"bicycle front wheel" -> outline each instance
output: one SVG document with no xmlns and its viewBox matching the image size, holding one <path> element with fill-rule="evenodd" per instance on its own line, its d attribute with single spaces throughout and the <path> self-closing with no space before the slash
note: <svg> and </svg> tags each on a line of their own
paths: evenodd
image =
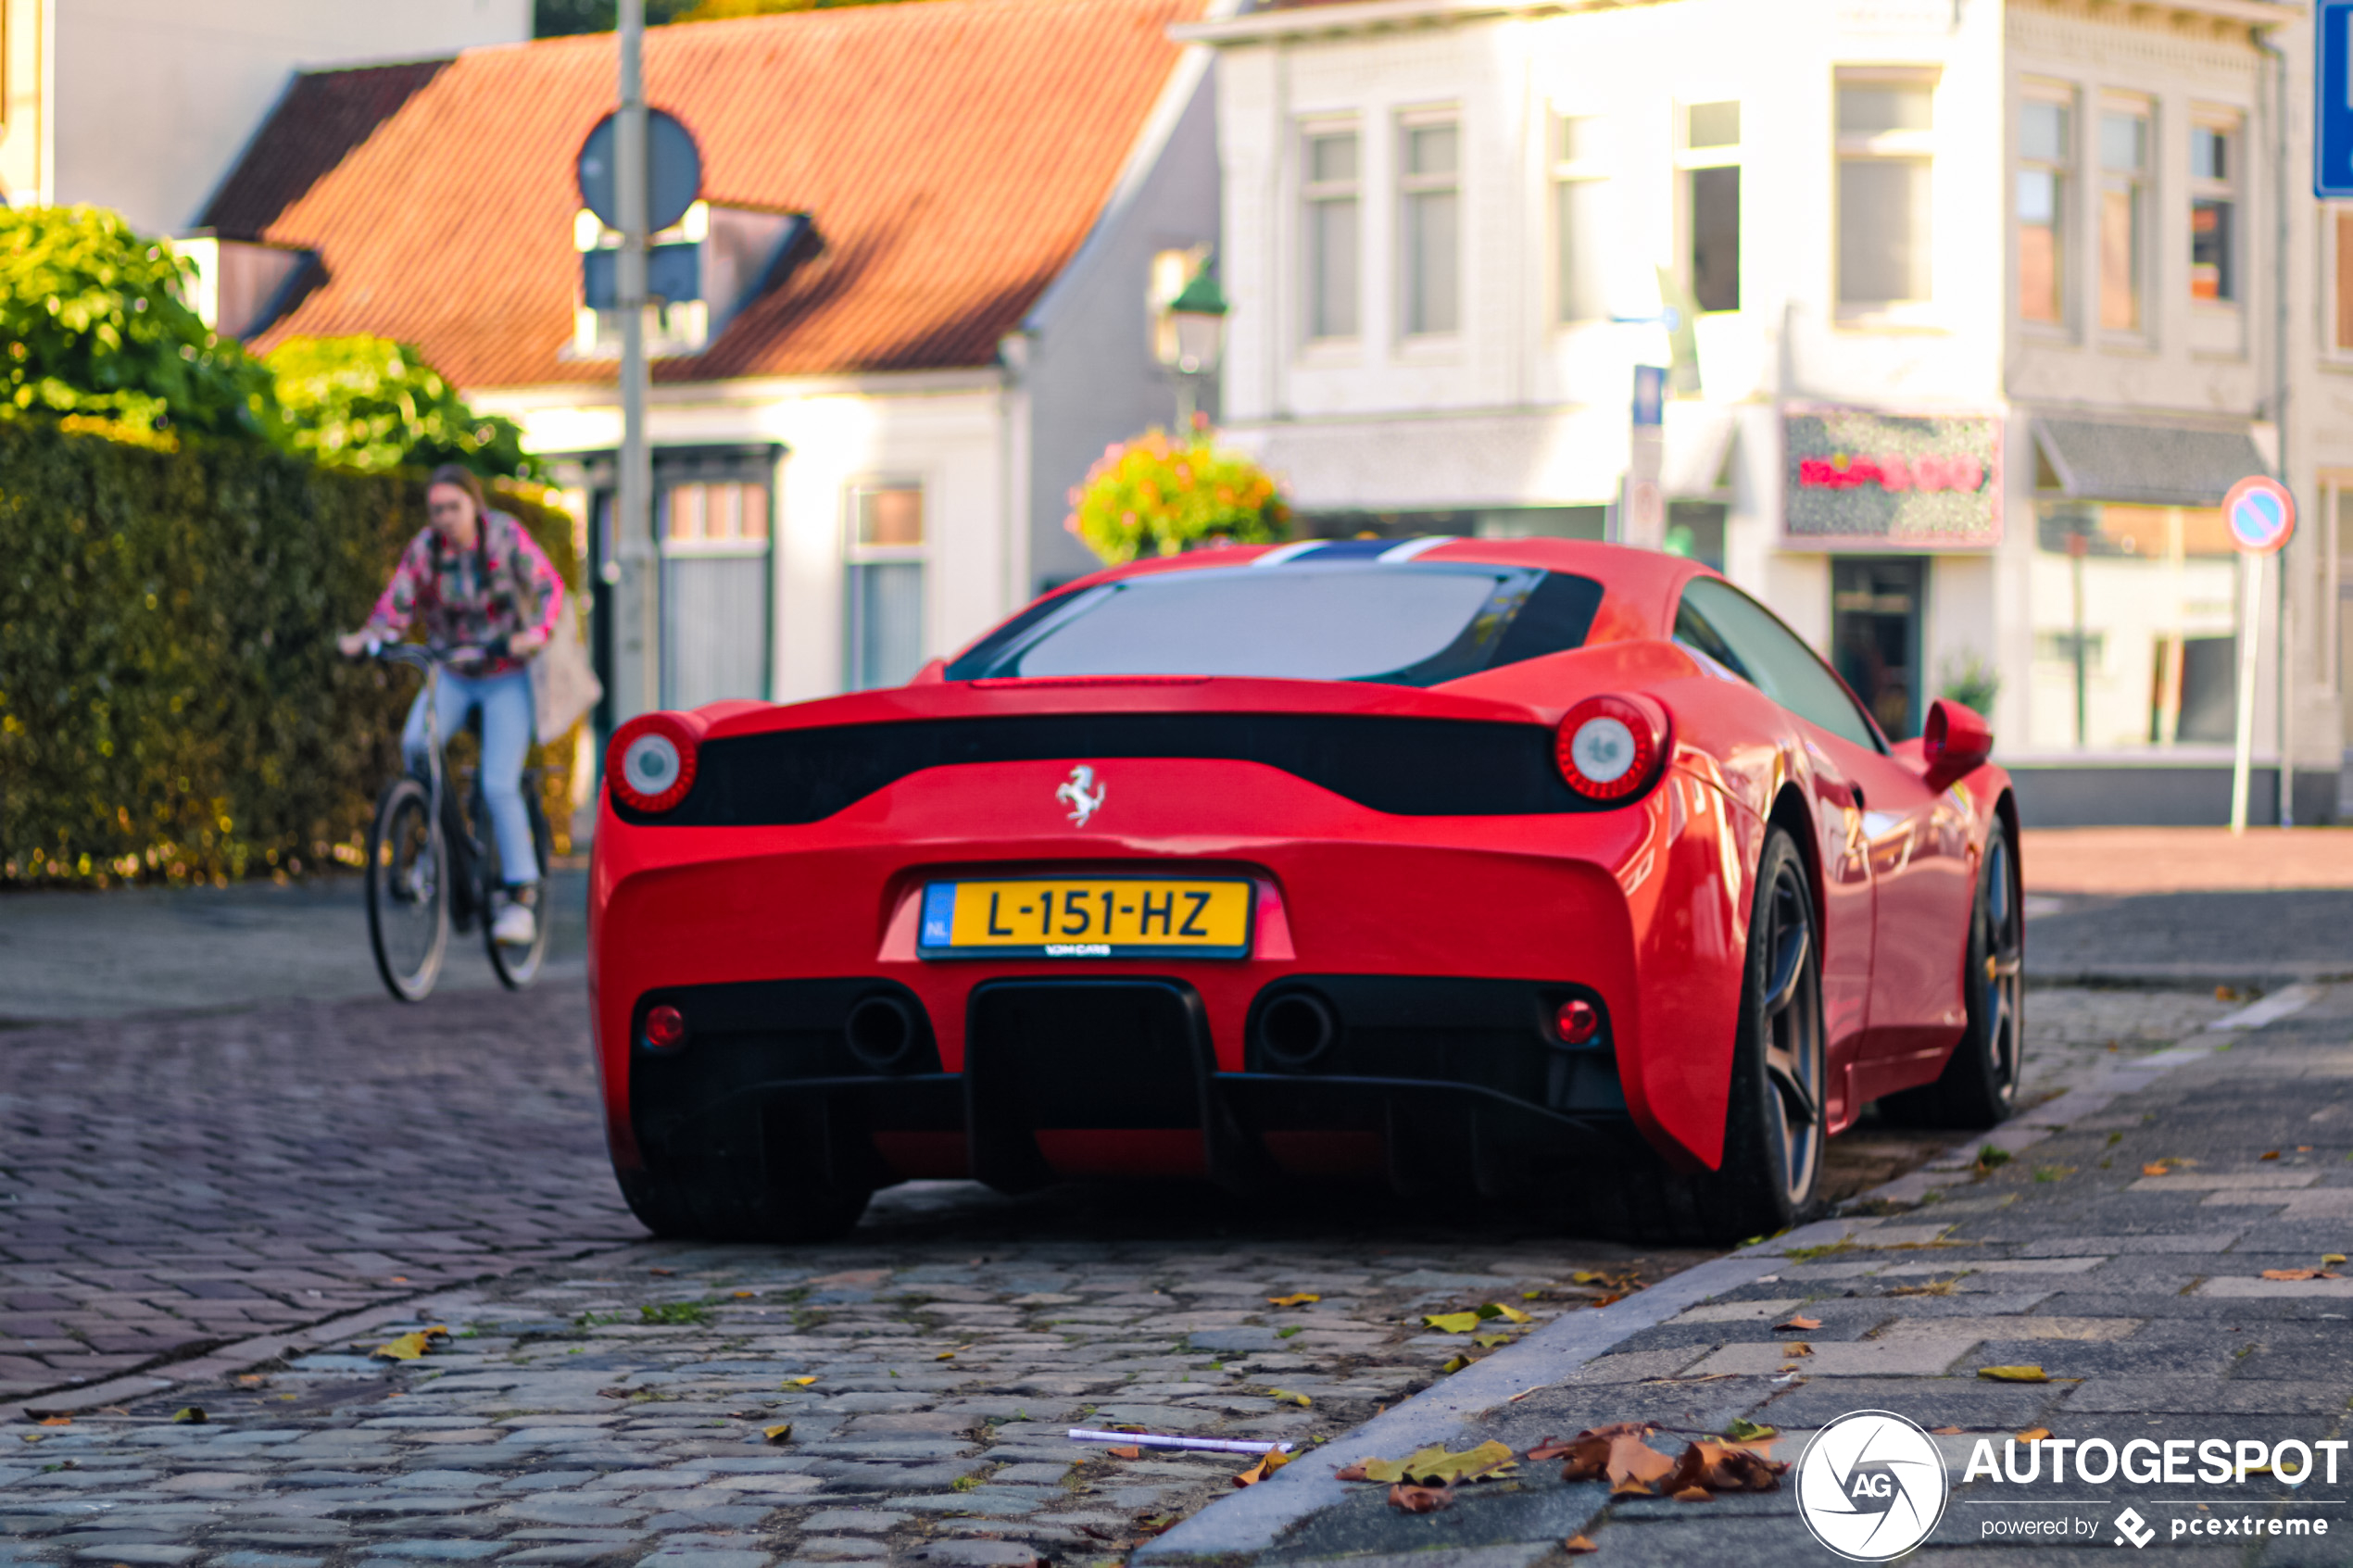
<svg viewBox="0 0 2353 1568">
<path fill-rule="evenodd" d="M 535 858 L 540 876 L 534 939 L 529 945 L 503 944 L 496 939 L 488 914 L 484 917 L 484 936 L 490 962 L 500 982 L 510 990 L 520 990 L 531 985 L 539 971 L 548 948 L 553 912 L 549 875 L 552 859 L 552 832 L 538 797 L 535 781 L 526 781 L 525 802 L 533 834 Z M 498 854 L 494 845 L 489 857 L 495 863 Z"/>
<path fill-rule="evenodd" d="M 449 932 L 448 856 L 442 826 L 434 820 L 426 785 L 409 777 L 388 785 L 378 802 L 367 846 L 366 894 L 371 944 L 381 976 L 396 998 L 409 1002 L 422 1001 L 434 988 L 445 958 Z"/>
</svg>

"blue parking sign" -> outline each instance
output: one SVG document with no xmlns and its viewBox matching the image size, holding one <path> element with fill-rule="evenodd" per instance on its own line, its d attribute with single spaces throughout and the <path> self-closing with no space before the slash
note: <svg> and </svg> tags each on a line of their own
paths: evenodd
<svg viewBox="0 0 2353 1568">
<path fill-rule="evenodd" d="M 2314 194 L 2321 199 L 2353 198 L 2353 0 L 2320 0 L 2315 15 L 2315 145 Z"/>
</svg>

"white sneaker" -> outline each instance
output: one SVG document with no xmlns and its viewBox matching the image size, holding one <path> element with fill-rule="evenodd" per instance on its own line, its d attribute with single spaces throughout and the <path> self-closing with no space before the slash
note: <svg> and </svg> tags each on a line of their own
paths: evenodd
<svg viewBox="0 0 2353 1568">
<path fill-rule="evenodd" d="M 529 906 L 517 902 L 508 902 L 497 916 L 492 928 L 493 939 L 505 946 L 529 947 L 536 938 L 536 925 L 535 912 Z"/>
</svg>

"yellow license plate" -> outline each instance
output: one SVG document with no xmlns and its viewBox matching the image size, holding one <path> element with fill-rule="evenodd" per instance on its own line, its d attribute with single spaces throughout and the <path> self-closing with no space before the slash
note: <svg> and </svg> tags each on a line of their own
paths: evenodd
<svg viewBox="0 0 2353 1568">
<path fill-rule="evenodd" d="M 917 950 L 925 958 L 990 957 L 1101 958 L 1156 957 L 1242 958 L 1251 950 L 1252 888 L 1246 879 L 1175 879 L 1109 877 L 939 882 L 925 886 Z"/>
</svg>

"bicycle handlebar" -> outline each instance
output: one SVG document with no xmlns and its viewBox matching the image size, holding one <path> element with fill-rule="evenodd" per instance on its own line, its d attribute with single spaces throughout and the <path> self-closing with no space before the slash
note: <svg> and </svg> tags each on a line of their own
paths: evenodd
<svg viewBox="0 0 2353 1568">
<path fill-rule="evenodd" d="M 429 648 L 422 645 L 391 641 L 387 639 L 371 639 L 363 645 L 363 657 L 412 666 L 425 671 L 438 662 L 455 669 L 462 669 L 505 654 L 505 638 L 494 639 L 494 646 L 487 647 L 463 647 L 452 649 L 445 656 L 438 657 Z"/>
</svg>

